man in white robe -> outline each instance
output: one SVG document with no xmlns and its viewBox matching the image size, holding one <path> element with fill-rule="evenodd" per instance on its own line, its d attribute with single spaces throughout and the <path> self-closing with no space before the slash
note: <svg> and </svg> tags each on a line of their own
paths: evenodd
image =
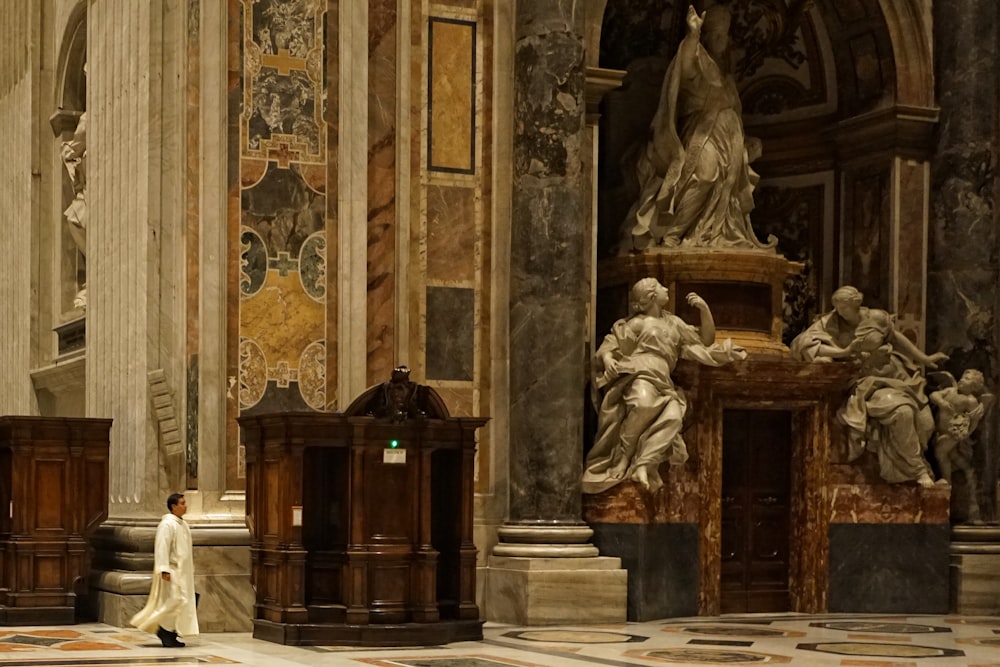
<svg viewBox="0 0 1000 667">
<path fill-rule="evenodd" d="M 155 542 L 153 581 L 146 606 L 131 619 L 130 624 L 144 631 L 157 634 L 164 647 L 182 647 L 186 645 L 178 640 L 178 635 L 189 637 L 199 634 L 194 586 L 193 552 L 190 528 L 182 518 L 187 510 L 186 502 L 182 494 L 174 493 L 167 500 L 168 513 L 163 516 L 156 531 Z"/>
</svg>

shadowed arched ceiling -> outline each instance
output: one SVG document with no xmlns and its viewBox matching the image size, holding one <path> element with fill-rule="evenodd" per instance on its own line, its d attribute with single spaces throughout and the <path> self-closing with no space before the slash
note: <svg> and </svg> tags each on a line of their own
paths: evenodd
<svg viewBox="0 0 1000 667">
<path fill-rule="evenodd" d="M 842 120 L 898 103 L 930 105 L 932 85 L 924 14 L 920 0 L 719 0 L 732 10 L 732 63 L 749 121 L 763 121 L 765 116 L 825 116 Z M 681 0 L 607 0 L 601 31 L 600 66 L 631 71 L 637 64 L 660 60 L 664 68 L 684 35 L 688 2 Z M 711 0 L 695 0 L 696 9 L 702 12 Z M 903 63 L 904 70 L 897 76 L 897 62 Z"/>
</svg>

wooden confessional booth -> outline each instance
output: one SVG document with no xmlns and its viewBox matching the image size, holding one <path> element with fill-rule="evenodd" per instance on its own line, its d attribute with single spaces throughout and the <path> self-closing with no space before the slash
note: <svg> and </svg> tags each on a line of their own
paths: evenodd
<svg viewBox="0 0 1000 667">
<path fill-rule="evenodd" d="M 290 645 L 429 645 L 482 638 L 482 623 L 475 600 L 476 550 L 473 541 L 474 463 L 477 431 L 488 419 L 452 417 L 434 389 L 409 382 L 406 369 L 395 369 L 392 380 L 366 390 L 343 414 L 287 413 L 246 416 L 239 418 L 247 465 L 247 520 L 252 539 L 252 576 L 256 591 L 253 637 Z"/>
</svg>

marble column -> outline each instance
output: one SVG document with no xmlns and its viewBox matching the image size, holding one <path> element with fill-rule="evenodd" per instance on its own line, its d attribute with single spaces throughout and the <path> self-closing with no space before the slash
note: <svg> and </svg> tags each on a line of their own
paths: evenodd
<svg viewBox="0 0 1000 667">
<path fill-rule="evenodd" d="M 1000 67 L 1000 8 L 994 0 L 969 0 L 958 7 L 934 2 L 934 44 L 940 113 L 938 141 L 931 174 L 931 223 L 929 234 L 928 289 L 928 347 L 951 355 L 947 367 L 956 377 L 966 368 L 981 369 L 994 393 L 1000 386 L 1000 369 L 996 317 L 1000 288 L 997 234 L 998 215 L 995 204 L 1000 88 L 996 73 Z M 992 416 L 981 428 L 974 464 L 980 472 L 980 503 L 984 520 L 996 519 L 998 458 L 995 439 L 998 411 L 994 408 Z"/>
<path fill-rule="evenodd" d="M 486 615 L 490 620 L 519 623 L 608 622 L 624 620 L 625 574 L 618 559 L 599 558 L 597 548 L 588 543 L 592 532 L 581 519 L 582 428 L 587 343 L 585 333 L 588 302 L 589 242 L 587 176 L 583 167 L 587 148 L 585 116 L 584 11 L 568 0 L 518 0 L 514 28 L 514 88 L 509 333 L 510 375 L 509 518 L 498 531 L 500 541 L 490 558 L 485 597 Z"/>
</svg>

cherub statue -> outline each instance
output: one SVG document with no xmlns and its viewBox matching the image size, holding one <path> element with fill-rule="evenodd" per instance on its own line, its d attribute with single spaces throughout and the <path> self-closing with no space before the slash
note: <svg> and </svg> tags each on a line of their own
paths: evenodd
<svg viewBox="0 0 1000 667">
<path fill-rule="evenodd" d="M 979 426 L 983 418 L 991 409 L 995 401 L 995 395 L 987 392 L 983 374 L 975 369 L 967 369 L 958 381 L 948 372 L 939 372 L 931 376 L 942 384 L 943 388 L 931 393 L 930 400 L 937 409 L 933 450 L 942 476 L 941 482 L 951 484 L 953 472 L 956 468 L 964 473 L 969 492 L 969 522 L 980 522 L 980 512 L 976 494 L 978 482 L 973 463 L 973 445 L 972 436 Z"/>
</svg>

